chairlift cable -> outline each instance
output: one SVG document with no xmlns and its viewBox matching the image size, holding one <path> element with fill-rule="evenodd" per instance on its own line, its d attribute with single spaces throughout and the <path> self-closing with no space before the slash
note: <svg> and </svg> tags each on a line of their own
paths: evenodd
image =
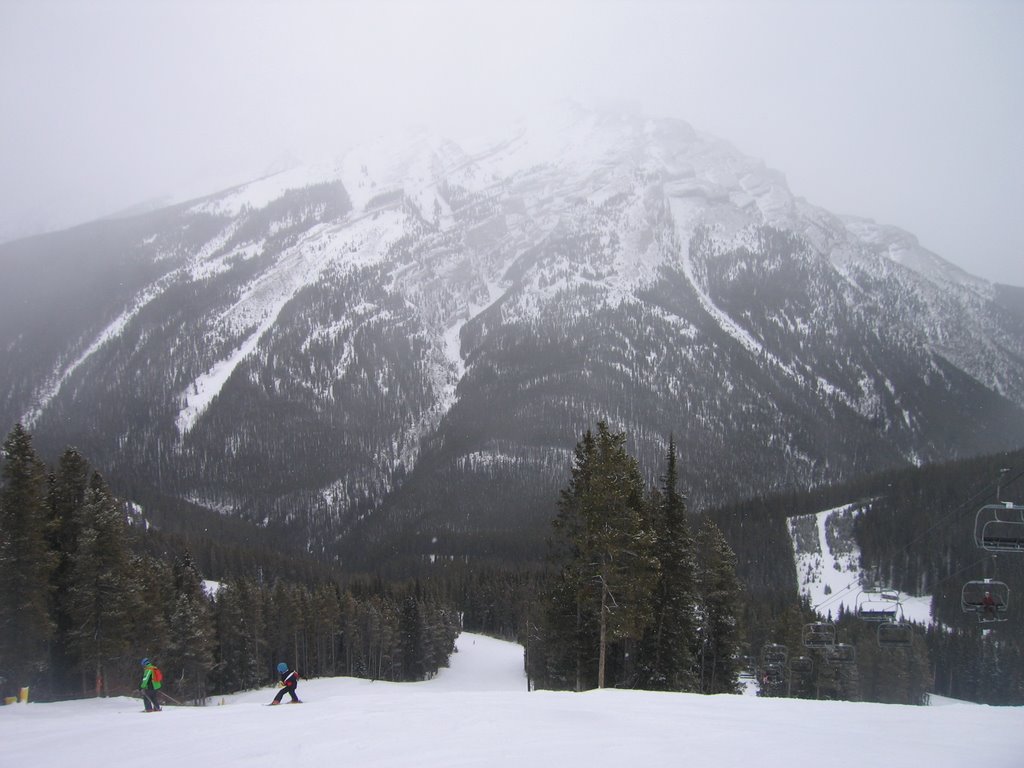
<svg viewBox="0 0 1024 768">
<path fill-rule="evenodd" d="M 846 593 L 851 592 L 853 587 L 858 585 L 860 583 L 855 579 L 843 587 L 836 591 L 833 591 L 831 595 L 812 607 L 815 612 L 819 612 L 819 608 L 828 605 L 842 597 Z"/>
<path fill-rule="evenodd" d="M 895 563 L 896 554 L 903 551 L 909 552 L 911 547 L 929 535 L 940 526 L 944 524 L 951 518 L 973 508 L 979 498 L 989 494 L 994 488 L 998 497 L 1001 487 L 1012 484 L 1024 476 L 1024 467 L 1006 482 L 1005 475 L 1011 470 L 1003 469 L 996 480 L 990 481 L 964 501 L 936 521 L 911 541 L 879 559 L 879 564 L 876 569 L 880 568 L 881 563 Z M 859 584 L 859 580 L 855 579 L 810 608 L 820 614 L 820 609 L 832 604 L 841 598 Z M 964 571 L 975 566 L 986 558 L 982 558 L 935 583 L 933 587 L 941 586 Z"/>
<path fill-rule="evenodd" d="M 888 563 L 895 565 L 896 555 L 901 552 L 909 553 L 912 547 L 928 536 L 935 530 L 946 523 L 949 519 L 973 508 L 979 498 L 989 494 L 994 487 L 998 496 L 1000 487 L 1012 484 L 1024 476 L 1024 468 L 1020 468 L 1009 481 L 1003 481 L 1007 470 L 1000 471 L 999 475 L 994 481 L 990 481 L 966 500 L 938 519 L 930 526 L 909 542 L 892 550 L 890 554 L 885 555 L 878 560 L 879 568 L 881 563 Z M 937 583 L 943 583 L 945 579 Z"/>
<path fill-rule="evenodd" d="M 948 582 L 970 569 L 975 567 L 989 558 L 988 556 L 984 556 L 973 562 L 948 575 L 944 578 L 934 583 L 932 586 L 933 591 Z"/>
</svg>

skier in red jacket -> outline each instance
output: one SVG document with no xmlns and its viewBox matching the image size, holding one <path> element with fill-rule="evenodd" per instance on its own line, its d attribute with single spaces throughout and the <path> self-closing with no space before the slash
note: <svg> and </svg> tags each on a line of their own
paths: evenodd
<svg viewBox="0 0 1024 768">
<path fill-rule="evenodd" d="M 281 687 L 271 704 L 276 705 L 280 704 L 283 697 L 286 692 L 290 695 L 291 699 L 290 703 L 301 703 L 295 692 L 297 687 L 299 676 L 297 672 L 290 669 L 286 663 L 280 662 L 277 666 L 281 681 Z"/>
</svg>

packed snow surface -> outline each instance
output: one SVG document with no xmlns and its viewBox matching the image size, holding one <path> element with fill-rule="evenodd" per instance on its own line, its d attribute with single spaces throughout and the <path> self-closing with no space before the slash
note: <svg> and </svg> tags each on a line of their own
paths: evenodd
<svg viewBox="0 0 1024 768">
<path fill-rule="evenodd" d="M 397 684 L 345 678 L 302 681 L 298 690 L 304 705 L 268 707 L 274 688 L 214 699 L 214 705 L 203 708 L 166 707 L 161 714 L 143 715 L 140 700 L 120 698 L 0 707 L 0 736 L 6 764 L 24 766 L 181 767 L 249 768 L 272 765 L 446 768 L 454 766 L 496 768 L 690 765 L 728 767 L 788 768 L 813 765 L 856 768 L 881 761 L 888 765 L 957 768 L 972 765 L 1000 768 L 1020 767 L 1024 746 L 1021 708 L 997 708 L 942 700 L 940 708 L 910 706 L 609 690 L 583 693 L 527 692 L 521 646 L 471 634 L 462 634 L 450 668 L 424 683 Z"/>
</svg>

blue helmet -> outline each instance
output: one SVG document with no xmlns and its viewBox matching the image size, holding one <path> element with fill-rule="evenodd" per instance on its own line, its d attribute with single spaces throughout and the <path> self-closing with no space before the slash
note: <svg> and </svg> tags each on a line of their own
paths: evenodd
<svg viewBox="0 0 1024 768">
<path fill-rule="evenodd" d="M 288 671 L 288 666 L 286 663 L 282 662 L 277 665 L 277 669 L 279 673 L 284 673 Z"/>
<path fill-rule="evenodd" d="M 143 658 L 141 661 L 141 665 L 144 667 L 149 665 L 151 661 L 147 658 Z"/>
</svg>

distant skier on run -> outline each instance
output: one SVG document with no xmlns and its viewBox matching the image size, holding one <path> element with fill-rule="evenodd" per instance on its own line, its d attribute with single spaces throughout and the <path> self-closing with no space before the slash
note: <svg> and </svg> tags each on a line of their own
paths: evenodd
<svg viewBox="0 0 1024 768">
<path fill-rule="evenodd" d="M 158 692 L 162 685 L 162 674 L 156 665 L 150 662 L 149 658 L 143 658 L 141 662 L 143 669 L 143 676 L 140 685 L 140 689 L 142 693 L 146 712 L 158 712 L 162 710 L 158 699 Z"/>
<path fill-rule="evenodd" d="M 286 663 L 282 662 L 277 665 L 277 670 L 280 676 L 281 687 L 271 704 L 276 705 L 280 704 L 283 697 L 286 692 L 290 695 L 291 699 L 290 703 L 302 703 L 295 693 L 299 677 L 297 672 L 290 669 Z"/>
</svg>

